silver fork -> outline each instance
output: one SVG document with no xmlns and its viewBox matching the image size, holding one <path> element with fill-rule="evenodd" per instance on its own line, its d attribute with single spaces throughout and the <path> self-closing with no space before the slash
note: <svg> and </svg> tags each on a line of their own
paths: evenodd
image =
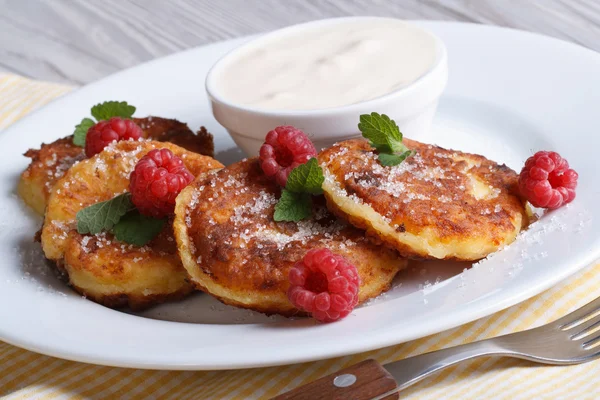
<svg viewBox="0 0 600 400">
<path fill-rule="evenodd" d="M 538 363 L 562 365 L 585 363 L 600 357 L 600 297 L 579 309 L 553 322 L 536 328 L 427 353 L 387 364 L 382 366 L 373 360 L 368 360 L 332 374 L 277 397 L 279 399 L 326 399 L 343 398 L 381 400 L 390 398 L 399 391 L 443 369 L 464 361 L 483 356 L 505 356 L 525 359 Z M 316 392 L 324 395 L 315 397 Z"/>
</svg>

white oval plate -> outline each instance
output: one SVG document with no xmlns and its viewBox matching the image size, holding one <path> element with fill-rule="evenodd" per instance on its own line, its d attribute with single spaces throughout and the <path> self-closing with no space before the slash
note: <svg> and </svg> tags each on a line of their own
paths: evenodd
<svg viewBox="0 0 600 400">
<path fill-rule="evenodd" d="M 576 199 L 570 206 L 546 215 L 510 247 L 463 273 L 465 265 L 442 263 L 421 263 L 400 274 L 392 291 L 338 323 L 321 325 L 309 319 L 286 320 L 224 306 L 207 295 L 199 294 L 181 303 L 167 304 L 137 315 L 111 310 L 80 297 L 53 276 L 32 238 L 42 221 L 20 203 L 14 192 L 18 176 L 28 163 L 22 152 L 68 134 L 94 104 L 106 100 L 126 100 L 138 107 L 137 115 L 155 115 L 181 119 L 196 128 L 203 123 L 215 136 L 219 159 L 227 164 L 242 157 L 230 138 L 211 116 L 204 90 L 204 79 L 209 68 L 221 55 L 248 39 L 233 40 L 183 52 L 127 70 L 73 92 L 14 125 L 0 135 L 0 209 L 2 217 L 0 221 L 0 340 L 38 352 L 73 360 L 117 366 L 168 369 L 218 369 L 252 367 L 302 362 L 365 351 L 415 339 L 472 321 L 529 298 L 593 262 L 600 254 L 598 139 L 597 115 L 600 102 L 600 54 L 568 43 L 525 32 L 468 24 L 431 22 L 419 22 L 445 40 L 449 53 L 450 78 L 428 142 L 484 155 L 518 170 L 528 156 L 539 149 L 558 150 L 581 175 Z"/>
</svg>

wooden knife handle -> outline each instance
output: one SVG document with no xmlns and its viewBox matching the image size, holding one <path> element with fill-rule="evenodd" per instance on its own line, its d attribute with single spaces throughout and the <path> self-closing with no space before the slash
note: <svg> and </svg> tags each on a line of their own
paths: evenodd
<svg viewBox="0 0 600 400">
<path fill-rule="evenodd" d="M 310 383 L 287 392 L 272 399 L 273 400 L 369 400 L 376 396 L 396 388 L 396 383 L 393 377 L 375 360 L 369 359 L 321 378 Z M 398 393 L 385 398 L 385 400 L 398 399 Z M 352 382 L 355 376 L 356 382 Z"/>
</svg>

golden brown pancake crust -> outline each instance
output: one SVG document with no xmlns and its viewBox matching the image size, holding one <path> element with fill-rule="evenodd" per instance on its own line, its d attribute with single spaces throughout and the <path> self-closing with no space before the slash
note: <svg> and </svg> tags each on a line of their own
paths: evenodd
<svg viewBox="0 0 600 400">
<path fill-rule="evenodd" d="M 72 144 L 72 135 L 47 144 L 42 144 L 40 150 L 30 149 L 24 155 L 31 158 L 31 162 L 26 170 L 22 173 L 17 190 L 23 200 L 37 212 L 43 214 L 49 196 L 53 186 L 66 172 L 73 164 L 86 158 L 84 148 Z M 196 135 L 191 131 L 186 124 L 176 120 L 157 117 L 149 117 L 145 118 L 134 118 L 134 122 L 143 129 L 143 138 L 173 143 L 190 151 L 212 157 L 214 153 L 213 137 L 203 126 Z"/>
<path fill-rule="evenodd" d="M 49 144 L 42 144 L 39 150 L 30 149 L 24 155 L 31 158 L 31 162 L 25 171 L 22 173 L 18 184 L 17 191 L 24 202 L 30 206 L 39 214 L 43 215 L 51 190 L 54 185 L 66 172 L 73 164 L 84 159 L 85 155 L 83 148 L 73 145 L 72 140 L 72 135 L 65 138 L 59 139 Z"/>
<path fill-rule="evenodd" d="M 417 153 L 395 167 L 384 167 L 377 161 L 377 155 L 365 139 L 355 139 L 342 142 L 322 152 L 318 160 L 326 172 L 327 178 L 324 186 L 329 208 L 358 227 L 366 229 L 370 235 L 383 241 L 407 257 L 470 260 L 481 258 L 513 240 L 520 229 L 528 223 L 523 201 L 518 197 L 517 174 L 505 165 L 499 165 L 482 156 L 450 150 L 405 139 L 404 144 Z M 386 232 L 369 217 L 356 209 L 352 204 L 369 205 L 390 229 Z M 426 241 L 421 247 L 410 241 L 414 238 Z"/>
<path fill-rule="evenodd" d="M 231 165 L 203 179 L 198 179 L 184 190 L 177 200 L 175 233 L 183 263 L 196 285 L 226 303 L 272 314 L 292 315 L 298 313 L 287 299 L 288 271 L 308 250 L 318 247 L 326 247 L 348 258 L 358 269 L 362 282 L 359 295 L 361 302 L 388 289 L 391 281 L 398 270 L 405 266 L 405 261 L 398 258 L 395 252 L 375 246 L 365 239 L 363 232 L 337 219 L 327 212 L 323 204 L 314 206 L 312 218 L 298 223 L 288 222 L 273 222 L 274 207 L 280 195 L 280 187 L 264 176 L 255 158 Z"/>
<path fill-rule="evenodd" d="M 212 157 L 214 156 L 214 147 L 213 136 L 202 126 L 198 132 L 194 134 L 185 123 L 173 119 L 169 119 L 152 116 L 145 118 L 133 118 L 134 122 L 140 126 L 144 133 L 144 138 L 163 142 L 167 142 L 175 144 L 189 151 Z"/>
<path fill-rule="evenodd" d="M 185 166 L 196 176 L 223 165 L 209 157 L 190 152 L 172 144 L 152 141 L 122 141 L 110 145 L 102 152 L 73 166 L 57 184 L 50 197 L 41 236 L 42 247 L 47 258 L 56 262 L 58 266 L 68 274 L 70 283 L 78 292 L 99 303 L 112 307 L 127 305 L 133 309 L 139 309 L 174 298 L 180 298 L 192 290 L 178 255 L 173 233 L 172 220 L 167 223 L 160 234 L 145 246 L 141 247 L 119 242 L 109 233 L 104 232 L 94 235 L 82 235 L 77 232 L 75 217 L 78 211 L 90 205 L 111 199 L 116 195 L 127 191 L 129 184 L 129 176 L 138 160 L 154 148 L 167 148 L 183 159 Z"/>
</svg>

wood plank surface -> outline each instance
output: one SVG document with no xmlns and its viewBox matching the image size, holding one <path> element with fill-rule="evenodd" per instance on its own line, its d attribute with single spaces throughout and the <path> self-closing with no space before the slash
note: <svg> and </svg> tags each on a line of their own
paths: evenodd
<svg viewBox="0 0 600 400">
<path fill-rule="evenodd" d="M 452 20 L 504 26 L 532 31 L 571 41 L 600 51 L 600 0 L 170 0 L 0 0 L 0 70 L 21 74 L 33 78 L 75 84 L 85 84 L 117 71 L 152 59 L 197 46 L 225 39 L 271 30 L 296 23 L 330 17 L 354 15 L 375 15 L 414 19 Z"/>
</svg>

